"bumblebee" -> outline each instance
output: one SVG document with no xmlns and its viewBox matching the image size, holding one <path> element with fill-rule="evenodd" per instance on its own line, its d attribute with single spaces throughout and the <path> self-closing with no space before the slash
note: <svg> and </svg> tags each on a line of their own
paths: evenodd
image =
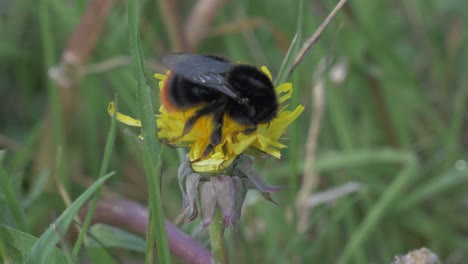
<svg viewBox="0 0 468 264">
<path fill-rule="evenodd" d="M 168 111 L 185 111 L 196 107 L 200 107 L 186 122 L 182 133 L 178 138 L 182 137 L 187 134 L 201 117 L 212 116 L 213 128 L 210 138 L 210 143 L 203 152 L 202 157 L 206 156 L 212 152 L 215 146 L 220 145 L 222 138 L 222 131 L 225 114 L 246 128 L 242 133 L 249 134 L 255 131 L 258 125 L 268 123 L 277 116 L 279 105 L 273 84 L 267 75 L 254 66 L 246 64 L 235 64 L 222 57 L 209 55 L 200 55 L 181 53 L 171 53 L 162 58 L 162 64 L 171 71 L 163 86 L 161 94 L 161 102 Z"/>
</svg>

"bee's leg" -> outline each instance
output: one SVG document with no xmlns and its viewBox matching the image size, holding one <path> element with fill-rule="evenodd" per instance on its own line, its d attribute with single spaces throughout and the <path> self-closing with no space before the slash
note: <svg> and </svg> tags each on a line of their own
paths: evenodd
<svg viewBox="0 0 468 264">
<path fill-rule="evenodd" d="M 214 147 L 220 144 L 222 139 L 222 132 L 224 117 L 224 107 L 220 108 L 218 108 L 213 114 L 213 123 L 214 127 L 212 133 L 210 137 L 210 143 L 203 152 L 202 157 L 204 157 L 209 154 L 214 150 Z"/>
<path fill-rule="evenodd" d="M 245 135 L 248 135 L 256 131 L 257 129 L 257 125 L 256 123 L 251 126 L 245 129 L 243 132 Z"/>
<path fill-rule="evenodd" d="M 190 132 L 198 120 L 200 118 L 206 115 L 214 113 L 216 111 L 222 107 L 223 108 L 224 108 L 225 102 L 224 100 L 218 100 L 198 110 L 186 121 L 182 134 L 172 141 L 177 140 L 181 138 Z"/>
</svg>

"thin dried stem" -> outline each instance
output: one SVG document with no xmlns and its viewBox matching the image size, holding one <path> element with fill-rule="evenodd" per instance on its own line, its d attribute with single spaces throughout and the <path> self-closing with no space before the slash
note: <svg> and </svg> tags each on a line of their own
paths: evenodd
<svg viewBox="0 0 468 264">
<path fill-rule="evenodd" d="M 362 184 L 355 182 L 349 182 L 339 186 L 322 192 L 316 193 L 309 197 L 307 201 L 307 205 L 312 208 L 321 204 L 327 203 L 331 203 L 342 197 L 352 193 L 359 192 L 362 188 Z"/>
<path fill-rule="evenodd" d="M 82 77 L 88 75 L 103 73 L 108 72 L 114 69 L 121 67 L 129 66 L 131 63 L 129 56 L 117 56 L 102 61 L 91 64 L 84 65 L 79 68 L 79 76 Z M 162 64 L 155 60 L 145 60 L 144 62 L 146 67 L 150 68 L 153 72 L 164 72 L 165 68 Z"/>
<path fill-rule="evenodd" d="M 218 11 L 222 6 L 225 2 L 225 0 L 198 0 L 191 12 L 189 16 L 185 22 L 184 29 L 184 36 L 185 38 L 187 51 L 195 51 L 201 42 L 209 32 L 209 25 L 213 20 Z"/>
<path fill-rule="evenodd" d="M 310 38 L 305 41 L 302 47 L 298 52 L 296 56 L 293 61 L 289 74 L 294 70 L 297 65 L 301 62 L 304 57 L 310 50 L 320 38 L 323 32 L 333 19 L 341 8 L 342 8 L 347 1 L 348 0 L 340 0 L 334 8 L 327 17 L 312 35 Z"/>
<path fill-rule="evenodd" d="M 116 0 L 93 0 L 89 4 L 85 14 L 81 19 L 80 23 L 69 40 L 62 57 L 62 60 L 66 63 L 78 65 L 83 65 L 90 56 L 94 49 L 103 29 L 108 14 L 112 8 Z"/>
<path fill-rule="evenodd" d="M 322 120 L 324 105 L 324 88 L 323 73 L 327 66 L 326 59 L 320 65 L 316 76 L 320 76 L 313 89 L 313 115 L 311 121 L 307 140 L 306 149 L 305 166 L 303 176 L 303 181 L 296 200 L 296 206 L 298 218 L 297 219 L 297 228 L 299 232 L 305 231 L 309 218 L 310 207 L 308 205 L 308 198 L 317 187 L 319 183 L 319 174 L 314 170 L 314 166 L 316 158 L 316 147 Z"/>
<path fill-rule="evenodd" d="M 79 70 L 79 74 L 80 76 L 84 76 L 92 74 L 96 74 L 110 71 L 111 70 L 116 68 L 123 67 L 127 66 L 131 64 L 131 58 L 128 56 L 117 56 L 98 62 L 82 66 Z"/>
<path fill-rule="evenodd" d="M 54 175 L 54 180 L 60 195 L 62 199 L 67 207 L 72 203 L 72 200 L 70 196 L 62 182 L 60 180 L 58 175 L 59 173 L 61 160 L 63 157 L 62 153 L 63 149 L 64 148 L 59 147 L 57 152 L 56 159 L 55 171 L 53 175 Z"/>
<path fill-rule="evenodd" d="M 248 31 L 253 30 L 260 27 L 267 26 L 268 26 L 268 24 L 266 20 L 260 17 L 251 17 L 247 18 L 236 21 L 229 22 L 218 26 L 209 31 L 209 36 L 215 36 L 226 35 L 235 33 Z"/>
<path fill-rule="evenodd" d="M 160 12 L 163 18 L 163 21 L 168 32 L 172 51 L 185 51 L 186 49 L 182 27 L 180 21 L 180 2 L 177 0 L 158 0 Z"/>
<path fill-rule="evenodd" d="M 85 12 L 70 38 L 67 45 L 62 54 L 61 60 L 56 67 L 52 67 L 49 71 L 49 76 L 56 84 L 58 91 L 64 127 L 65 137 L 71 130 L 71 125 L 70 121 L 75 120 L 76 107 L 79 102 L 79 79 L 78 68 L 85 63 L 91 55 L 95 48 L 109 13 L 114 5 L 115 0 L 91 0 Z M 52 112 L 49 110 L 44 114 L 43 119 L 45 124 L 42 133 L 39 148 L 36 154 L 34 168 L 38 172 L 48 167 L 54 162 L 56 150 L 52 137 L 53 133 L 49 130 L 52 126 Z"/>
<path fill-rule="evenodd" d="M 3 134 L 0 134 L 0 148 L 3 148 L 8 149 L 13 151 L 17 151 L 21 146 L 19 143 L 14 140 Z"/>
<path fill-rule="evenodd" d="M 246 32 L 254 30 L 258 28 L 263 28 L 269 30 L 275 39 L 275 40 L 282 51 L 287 52 L 289 45 L 289 41 L 285 33 L 280 30 L 276 25 L 260 17 L 249 17 L 237 21 L 233 21 L 222 24 L 210 30 L 208 34 L 209 37 L 220 36 L 242 32 Z"/>
</svg>

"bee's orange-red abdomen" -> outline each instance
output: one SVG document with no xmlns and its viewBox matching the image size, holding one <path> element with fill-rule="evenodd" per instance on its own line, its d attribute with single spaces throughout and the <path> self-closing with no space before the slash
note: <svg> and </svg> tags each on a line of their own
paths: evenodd
<svg viewBox="0 0 468 264">
<path fill-rule="evenodd" d="M 171 72 L 170 71 L 167 75 L 165 80 L 164 81 L 160 96 L 161 103 L 165 108 L 167 111 L 172 112 L 177 110 L 176 106 L 175 106 L 170 97 L 170 85 L 173 77 L 173 73 Z"/>
</svg>

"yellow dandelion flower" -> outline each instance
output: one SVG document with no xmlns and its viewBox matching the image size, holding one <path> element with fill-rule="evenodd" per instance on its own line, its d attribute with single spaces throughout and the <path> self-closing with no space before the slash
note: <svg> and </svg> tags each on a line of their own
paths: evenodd
<svg viewBox="0 0 468 264">
<path fill-rule="evenodd" d="M 158 129 L 157 133 L 160 140 L 174 147 L 185 147 L 190 146 L 189 160 L 194 171 L 201 172 L 213 172 L 222 170 L 229 167 L 236 158 L 238 156 L 243 153 L 261 153 L 278 158 L 282 157 L 280 151 L 287 146 L 280 142 L 281 136 L 285 133 L 288 126 L 301 114 L 304 109 L 302 105 L 297 106 L 293 111 L 287 110 L 284 102 L 290 98 L 293 91 L 292 83 L 284 83 L 275 88 L 278 97 L 278 101 L 281 105 L 276 117 L 266 124 L 259 124 L 257 128 L 254 132 L 248 134 L 242 133 L 246 130 L 246 126 L 238 123 L 225 114 L 224 118 L 221 142 L 214 149 L 211 153 L 203 157 L 203 152 L 210 143 L 210 139 L 213 129 L 213 124 L 212 117 L 208 115 L 198 119 L 190 132 L 181 137 L 185 125 L 188 119 L 199 109 L 203 106 L 193 109 L 182 111 L 171 109 L 166 109 L 163 104 L 159 110 L 159 114 L 155 115 Z M 131 126 L 141 127 L 141 121 L 116 112 L 116 120 Z M 155 74 L 154 77 L 159 80 L 159 88 L 162 90 L 170 70 L 165 75 L 161 74 Z M 260 69 L 272 80 L 271 74 L 265 66 Z M 112 102 L 107 110 L 110 115 L 115 114 Z"/>
</svg>

